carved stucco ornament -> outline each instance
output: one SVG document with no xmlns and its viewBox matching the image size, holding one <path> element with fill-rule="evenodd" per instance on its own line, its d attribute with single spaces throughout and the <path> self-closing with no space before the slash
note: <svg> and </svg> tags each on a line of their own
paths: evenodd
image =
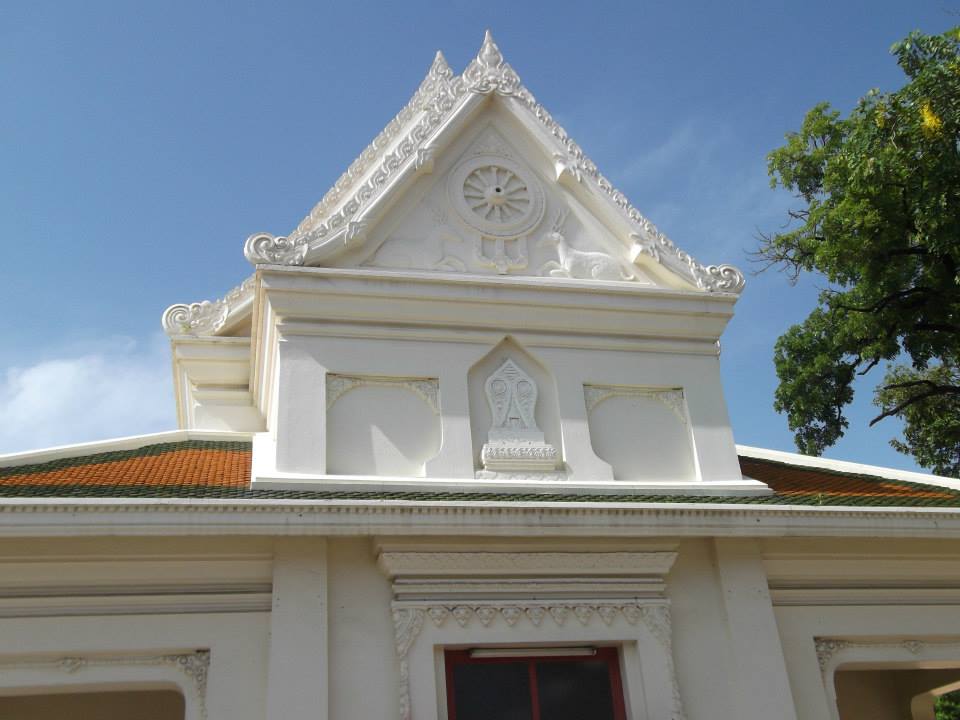
<svg viewBox="0 0 960 720">
<path fill-rule="evenodd" d="M 588 413 L 607 400 L 618 397 L 651 399 L 658 401 L 670 410 L 682 424 L 687 425 L 686 406 L 682 389 L 664 389 L 624 386 L 584 385 L 585 404 Z"/>
<path fill-rule="evenodd" d="M 540 269 L 540 274 L 552 277 L 561 277 L 598 280 L 627 281 L 637 280 L 637 276 L 620 259 L 605 253 L 593 251 L 581 251 L 570 247 L 563 230 L 568 212 L 562 209 L 558 215 L 550 231 L 537 242 L 538 247 L 550 247 L 557 253 L 557 260 L 549 260 Z"/>
<path fill-rule="evenodd" d="M 380 387 L 405 389 L 418 395 L 430 408 L 434 414 L 440 415 L 438 380 L 426 378 L 396 378 L 352 376 L 331 373 L 326 376 L 326 406 L 329 411 L 341 397 L 348 392 L 360 387 Z"/>
<path fill-rule="evenodd" d="M 255 284 L 255 276 L 250 276 L 240 285 L 230 290 L 223 298 L 213 301 L 205 301 L 189 304 L 176 304 L 169 307 L 163 314 L 161 321 L 164 331 L 169 335 L 214 335 L 224 327 L 229 317 L 238 307 L 252 298 Z"/>
<path fill-rule="evenodd" d="M 442 628 L 449 617 L 453 617 L 461 628 L 467 628 L 475 617 L 481 628 L 487 628 L 502 620 L 509 627 L 514 627 L 524 616 L 534 628 L 541 628 L 545 617 L 551 618 L 554 629 L 564 627 L 569 617 L 574 616 L 581 626 L 587 626 L 595 613 L 609 627 L 620 615 L 631 625 L 643 624 L 663 649 L 663 657 L 671 683 L 671 710 L 669 720 L 685 720 L 685 716 L 673 656 L 670 609 L 667 602 L 635 603 L 556 601 L 550 603 L 522 600 L 507 603 L 493 602 L 481 605 L 476 604 L 443 605 L 439 604 L 411 605 L 400 602 L 393 602 L 392 613 L 395 636 L 396 651 L 400 666 L 399 705 L 401 720 L 412 720 L 409 656 L 410 650 L 424 626 L 425 619 L 429 617 L 435 627 Z"/>
<path fill-rule="evenodd" d="M 174 654 L 134 655 L 101 655 L 0 659 L 0 672 L 7 670 L 52 669 L 72 675 L 78 674 L 88 668 L 168 666 L 173 668 L 184 675 L 193 687 L 200 718 L 207 718 L 206 695 L 210 663 L 210 650 L 202 649 L 190 652 Z"/>
<path fill-rule="evenodd" d="M 579 146 L 521 83 L 517 74 L 505 59 L 488 31 L 477 56 L 460 76 L 456 76 L 439 52 L 426 77 L 411 100 L 354 162 L 310 213 L 287 238 L 263 234 L 252 236 L 245 245 L 244 254 L 251 263 L 299 265 L 304 263 L 309 249 L 343 237 L 351 221 L 355 221 L 383 192 L 393 179 L 409 167 L 416 169 L 430 165 L 431 153 L 424 153 L 436 133 L 470 96 L 494 94 L 511 99 L 527 110 L 556 146 L 552 156 L 558 179 L 567 178 L 578 184 L 586 184 L 606 198 L 634 228 L 629 260 L 635 263 L 643 254 L 706 291 L 739 293 L 745 284 L 742 272 L 730 265 L 703 265 L 678 248 L 630 203 L 599 170 Z"/>
<path fill-rule="evenodd" d="M 488 236 L 509 238 L 516 237 L 532 229 L 542 219 L 544 208 L 543 191 L 532 173 L 509 158 L 492 154 L 486 154 L 469 158 L 456 167 L 451 174 L 448 184 L 448 193 L 451 204 L 465 223 L 470 227 Z"/>
<path fill-rule="evenodd" d="M 484 389 L 491 410 L 492 420 L 487 442 L 480 451 L 485 470 L 494 472 L 515 471 L 538 472 L 551 472 L 556 469 L 559 458 L 556 448 L 544 441 L 544 435 L 537 425 L 534 415 L 538 394 L 537 386 L 534 380 L 511 360 L 507 358 L 485 382 Z"/>
</svg>

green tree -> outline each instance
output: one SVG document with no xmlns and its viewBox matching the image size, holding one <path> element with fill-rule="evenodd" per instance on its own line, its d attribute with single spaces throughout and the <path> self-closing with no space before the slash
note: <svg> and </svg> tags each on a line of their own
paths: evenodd
<svg viewBox="0 0 960 720">
<path fill-rule="evenodd" d="M 960 692 L 956 691 L 944 695 L 938 698 L 935 704 L 935 714 L 936 720 L 960 720 Z"/>
<path fill-rule="evenodd" d="M 908 82 L 894 93 L 869 92 L 846 118 L 823 103 L 808 112 L 799 131 L 787 134 L 785 144 L 767 156 L 771 185 L 793 191 L 803 206 L 790 212 L 791 224 L 782 232 L 762 237 L 757 255 L 767 264 L 785 269 L 794 281 L 801 273 L 815 273 L 826 281 L 816 307 L 804 322 L 790 328 L 775 344 L 775 364 L 779 379 L 774 408 L 786 414 L 800 452 L 817 455 L 837 441 L 849 425 L 843 411 L 851 403 L 855 378 L 879 367 L 887 372 L 873 399 L 880 410 L 870 425 L 892 415 L 904 420 L 904 437 L 891 443 L 937 473 L 960 477 L 960 158 L 960 27 L 935 37 L 914 32 L 891 49 Z"/>
</svg>

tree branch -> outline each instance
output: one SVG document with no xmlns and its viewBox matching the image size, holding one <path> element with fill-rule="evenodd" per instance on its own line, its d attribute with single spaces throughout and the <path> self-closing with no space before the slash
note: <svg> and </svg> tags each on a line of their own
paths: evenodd
<svg viewBox="0 0 960 720">
<path fill-rule="evenodd" d="M 929 390 L 907 398 L 892 408 L 886 410 L 870 421 L 869 426 L 873 426 L 884 418 L 898 414 L 908 407 L 918 402 L 932 397 L 944 395 L 960 395 L 960 387 L 948 385 L 940 385 L 928 380 L 918 380 L 892 384 L 884 386 L 884 390 L 903 389 L 913 387 L 928 386 Z"/>
</svg>

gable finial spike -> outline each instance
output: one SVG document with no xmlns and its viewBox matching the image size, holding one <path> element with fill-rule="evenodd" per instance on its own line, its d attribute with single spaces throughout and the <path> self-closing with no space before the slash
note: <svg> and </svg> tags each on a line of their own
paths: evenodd
<svg viewBox="0 0 960 720">
<path fill-rule="evenodd" d="M 428 76 L 443 76 L 452 75 L 452 71 L 442 51 L 437 50 L 428 73 Z"/>
<path fill-rule="evenodd" d="M 477 57 L 478 61 L 485 67 L 491 68 L 500 66 L 503 62 L 503 58 L 499 49 L 492 36 L 491 32 L 488 28 L 485 32 L 484 40 Z"/>
</svg>

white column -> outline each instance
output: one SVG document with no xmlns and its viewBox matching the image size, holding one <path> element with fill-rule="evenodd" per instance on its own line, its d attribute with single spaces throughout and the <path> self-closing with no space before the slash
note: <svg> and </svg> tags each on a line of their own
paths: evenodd
<svg viewBox="0 0 960 720">
<path fill-rule="evenodd" d="M 792 696 L 780 639 L 770 597 L 767 579 L 758 545 L 753 539 L 716 539 L 715 544 L 719 582 L 725 610 L 731 653 L 729 660 L 730 677 L 736 689 L 733 696 L 738 718 L 763 718 L 767 720 L 796 720 L 797 716 Z"/>
<path fill-rule="evenodd" d="M 279 539 L 275 545 L 266 719 L 271 720 L 328 720 L 328 661 L 327 548 L 325 538 Z"/>
</svg>

